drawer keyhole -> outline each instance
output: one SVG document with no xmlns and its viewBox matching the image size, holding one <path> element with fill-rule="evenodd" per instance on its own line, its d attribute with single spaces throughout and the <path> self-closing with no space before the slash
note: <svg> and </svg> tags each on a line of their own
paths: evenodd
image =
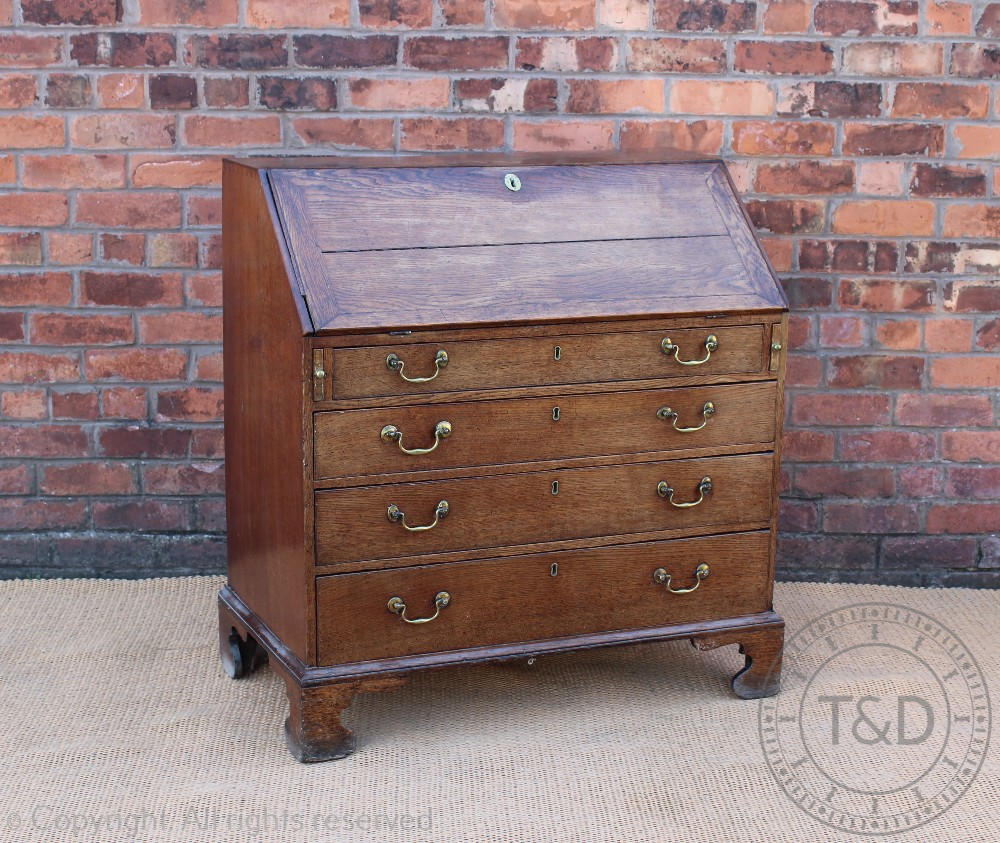
<svg viewBox="0 0 1000 843">
<path fill-rule="evenodd" d="M 559 361 L 562 355 L 562 348 L 558 345 L 554 347 L 553 357 L 554 355 L 554 360 Z"/>
<path fill-rule="evenodd" d="M 551 486 L 551 491 L 552 495 L 558 495 L 559 491 L 559 480 L 553 480 Z"/>
<path fill-rule="evenodd" d="M 560 409 L 558 406 L 553 408 L 552 413 L 552 417 L 553 421 L 560 421 Z"/>
<path fill-rule="evenodd" d="M 550 576 L 555 578 L 558 574 L 558 563 L 552 563 L 550 567 Z"/>
</svg>

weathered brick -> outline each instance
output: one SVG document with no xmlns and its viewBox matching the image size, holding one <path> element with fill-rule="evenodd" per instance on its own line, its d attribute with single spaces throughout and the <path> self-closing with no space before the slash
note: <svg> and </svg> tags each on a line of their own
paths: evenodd
<svg viewBox="0 0 1000 843">
<path fill-rule="evenodd" d="M 825 204 L 819 200 L 752 200 L 746 203 L 746 208 L 756 228 L 778 234 L 806 233 L 819 231 L 823 224 Z"/>
<path fill-rule="evenodd" d="M 827 503 L 824 507 L 823 529 L 829 533 L 897 534 L 915 533 L 921 530 L 918 505 L 903 503 L 884 503 L 867 502 L 863 503 Z"/>
<path fill-rule="evenodd" d="M 970 319 L 954 319 L 942 318 L 926 320 L 924 327 L 924 341 L 926 350 L 934 352 L 957 352 L 970 351 L 972 347 L 973 323 Z"/>
<path fill-rule="evenodd" d="M 85 352 L 85 366 L 89 379 L 119 379 L 129 381 L 179 381 L 184 379 L 187 357 L 183 351 L 172 349 L 161 349 L 124 348 L 92 351 Z"/>
<path fill-rule="evenodd" d="M 922 357 L 895 355 L 871 355 L 836 357 L 830 360 L 829 384 L 834 387 L 845 388 L 869 388 L 886 389 L 919 388 L 921 384 L 925 361 Z"/>
<path fill-rule="evenodd" d="M 221 494 L 224 490 L 224 472 L 222 464 L 217 462 L 195 462 L 180 464 L 170 464 L 148 463 L 141 466 L 144 491 L 154 494 L 200 495 L 206 494 Z"/>
<path fill-rule="evenodd" d="M 908 42 L 870 41 L 865 43 L 851 43 L 844 46 L 843 59 L 843 72 L 848 75 L 854 75 L 884 77 L 912 77 L 941 75 L 943 71 L 943 52 L 941 44 L 930 42 Z"/>
<path fill-rule="evenodd" d="M 49 272 L 45 273 L 0 273 L 0 306 L 9 307 L 68 306 L 72 300 L 72 275 L 62 272 Z"/>
<path fill-rule="evenodd" d="M 82 234 L 59 232 L 52 231 L 49 235 L 49 262 L 58 265 L 72 265 L 92 263 L 94 258 L 93 239 L 92 234 L 86 233 Z"/>
<path fill-rule="evenodd" d="M 738 72 L 777 74 L 808 75 L 820 75 L 832 72 L 833 66 L 833 49 L 823 42 L 805 41 L 739 41 L 735 44 L 733 69 Z"/>
<path fill-rule="evenodd" d="M 0 77 L 0 108 L 16 110 L 32 106 L 37 98 L 36 82 L 34 77 L 26 74 L 5 74 Z"/>
<path fill-rule="evenodd" d="M 566 111 L 570 113 L 635 113 L 640 112 L 658 113 L 663 110 L 664 96 L 664 80 L 647 78 L 642 79 L 613 80 L 609 81 L 588 79 L 570 80 Z"/>
<path fill-rule="evenodd" d="M 288 54 L 285 37 L 281 36 L 232 34 L 228 35 L 193 35 L 187 41 L 187 62 L 192 65 L 208 68 L 215 68 L 253 70 L 283 67 L 288 64 Z M 313 38 L 319 36 L 299 36 L 295 40 Z"/>
<path fill-rule="evenodd" d="M 0 232 L 0 265 L 40 265 L 42 261 L 42 253 L 41 249 L 42 239 L 41 232 Z"/>
<path fill-rule="evenodd" d="M 810 3 L 806 0 L 774 0 L 767 4 L 763 20 L 763 32 L 768 35 L 779 34 L 806 33 L 809 27 L 811 18 Z"/>
<path fill-rule="evenodd" d="M 988 204 L 971 204 L 963 203 L 950 205 L 945 208 L 943 231 L 944 236 L 949 237 L 1000 238 L 1000 203 Z"/>
<path fill-rule="evenodd" d="M 507 29 L 552 29 L 571 30 L 592 29 L 595 24 L 595 4 L 589 0 L 494 0 L 494 22 L 499 27 Z"/>
<path fill-rule="evenodd" d="M 932 0 L 927 4 L 928 31 L 929 35 L 969 35 L 972 30 L 972 13 L 971 6 L 967 3 L 949 1 L 939 2 Z"/>
<path fill-rule="evenodd" d="M 97 449 L 99 454 L 109 457 L 126 458 L 181 458 L 187 456 L 190 447 L 192 432 L 188 429 L 157 427 L 145 425 L 128 425 L 126 426 L 102 427 L 97 434 Z M 143 395 L 141 411 L 144 416 L 145 410 L 145 399 Z M 107 397 L 105 403 L 107 409 Z"/>
<path fill-rule="evenodd" d="M 983 196 L 986 192 L 986 173 L 978 167 L 966 167 L 917 163 L 914 167 L 910 190 L 913 195 L 926 196 Z"/>
<path fill-rule="evenodd" d="M 408 39 L 404 45 L 403 62 L 409 66 L 426 70 L 470 70 L 503 68 L 507 67 L 508 49 L 508 38 L 504 36 L 486 37 L 445 38 L 438 36 L 422 36 Z"/>
<path fill-rule="evenodd" d="M 114 73 L 100 75 L 97 80 L 97 94 L 98 104 L 104 109 L 139 109 L 143 107 L 145 102 L 145 95 L 144 77 L 133 73 Z"/>
<path fill-rule="evenodd" d="M 24 316 L 18 312 L 0 312 L 0 340 L 13 343 L 25 340 Z"/>
<path fill-rule="evenodd" d="M 932 310 L 934 305 L 935 286 L 932 282 L 917 281 L 876 280 L 842 280 L 839 287 L 838 300 L 841 308 L 869 310 L 875 312 L 915 312 Z"/>
<path fill-rule="evenodd" d="M 648 27 L 650 12 L 651 0 L 605 0 L 600 5 L 598 22 L 603 26 L 614 29 L 633 30 L 644 30 Z"/>
<path fill-rule="evenodd" d="M 0 66 L 18 68 L 43 67 L 59 63 L 62 49 L 62 39 L 57 36 L 37 36 L 9 33 L 0 33 Z"/>
<path fill-rule="evenodd" d="M 391 28 L 395 27 L 424 28 L 431 26 L 433 11 L 433 0 L 357 0 L 361 24 L 367 28 Z"/>
<path fill-rule="evenodd" d="M 6 418 L 21 420 L 39 420 L 47 418 L 47 393 L 43 390 L 24 389 L 15 391 L 4 391 L 0 396 L 0 415 Z"/>
<path fill-rule="evenodd" d="M 908 83 L 904 82 L 897 85 L 892 110 L 892 117 L 981 118 L 987 116 L 989 101 L 989 88 L 984 85 L 961 85 L 938 83 Z"/>
<path fill-rule="evenodd" d="M 56 496 L 97 495 L 120 495 L 134 493 L 137 489 L 132 470 L 127 464 L 107 462 L 86 462 L 69 465 L 43 466 L 39 480 L 39 488 L 42 493 Z"/>
<path fill-rule="evenodd" d="M 880 115 L 882 104 L 882 85 L 878 83 L 850 83 L 835 81 L 820 81 L 816 82 L 801 82 L 781 87 L 777 108 L 778 114 L 807 115 L 817 117 L 874 117 Z"/>
<path fill-rule="evenodd" d="M 888 241 L 850 240 L 802 240 L 799 245 L 799 265 L 801 270 L 819 271 L 888 273 L 896 271 L 898 263 L 898 249 L 895 243 Z"/>
<path fill-rule="evenodd" d="M 1000 79 L 1000 46 L 992 44 L 973 43 L 975 44 L 957 44 L 953 46 L 951 54 L 950 73 L 956 76 L 969 78 L 992 79 Z"/>
<path fill-rule="evenodd" d="M 118 273 L 100 272 L 82 272 L 81 277 L 81 297 L 86 304 L 100 306 L 139 308 L 154 306 L 179 307 L 183 302 L 183 293 L 180 275 L 159 275 L 125 272 Z"/>
<path fill-rule="evenodd" d="M 68 218 L 68 201 L 66 195 L 61 193 L 33 192 L 0 192 L 0 225 L 11 226 L 22 225 L 27 218 L 35 226 L 56 226 L 64 224 Z"/>
<path fill-rule="evenodd" d="M 816 498 L 841 497 L 869 499 L 892 497 L 895 491 L 894 477 L 891 469 L 873 467 L 865 465 L 857 466 L 827 465 L 825 466 L 801 466 L 796 469 L 793 489 L 797 495 Z"/>
<path fill-rule="evenodd" d="M 861 200 L 857 201 L 845 201 L 833 211 L 832 229 L 835 233 L 848 234 L 861 234 L 889 236 L 928 235 L 933 234 L 934 214 L 934 205 L 930 202 L 911 200 Z"/>
<path fill-rule="evenodd" d="M 557 111 L 558 86 L 555 79 L 543 78 L 476 78 L 457 80 L 455 84 L 455 100 L 460 110 L 469 111 L 543 113 Z M 406 102 L 412 102 L 409 108 L 432 107 L 442 107 L 441 101 L 446 103 L 448 99 L 447 86 L 440 92 L 437 85 L 430 85 L 431 80 L 427 80 L 414 96 L 405 89 L 399 92 L 405 97 L 390 99 L 392 105 L 379 107 L 403 108 Z M 366 91 L 363 107 L 371 107 L 372 95 Z M 354 89 L 355 82 L 351 82 L 352 101 L 357 105 Z M 378 85 L 387 85 L 391 80 L 386 80 Z M 436 83 L 447 80 L 432 80 Z M 376 102 L 382 100 L 380 95 Z"/>
<path fill-rule="evenodd" d="M 22 159 L 24 187 L 33 188 L 55 188 L 59 189 L 80 188 L 122 188 L 126 185 L 125 156 L 99 153 L 79 155 L 25 155 Z"/>
<path fill-rule="evenodd" d="M 821 431 L 788 429 L 784 432 L 782 438 L 782 458 L 787 461 L 794 462 L 814 462 L 833 460 L 835 439 L 831 433 Z"/>
<path fill-rule="evenodd" d="M 187 195 L 185 199 L 188 227 L 205 226 L 216 228 L 221 225 L 222 217 L 221 196 Z"/>
<path fill-rule="evenodd" d="M 165 33 L 110 33 L 110 64 L 115 67 L 140 67 L 153 66 L 157 67 L 169 65 L 176 61 L 176 40 L 173 35 Z"/>
<path fill-rule="evenodd" d="M 831 124 L 815 122 L 789 122 L 733 121 L 733 150 L 741 154 L 754 155 L 831 155 L 835 140 L 835 127 Z"/>
<path fill-rule="evenodd" d="M 221 187 L 221 158 L 216 156 L 206 156 L 186 155 L 181 157 L 175 156 L 133 154 L 130 159 L 132 184 L 136 187 L 186 188 L 191 187 Z"/>
<path fill-rule="evenodd" d="M 866 326 L 865 321 L 855 316 L 821 316 L 819 337 L 821 345 L 825 348 L 845 348 L 861 346 L 865 342 Z M 857 384 L 847 384 L 853 386 Z"/>
<path fill-rule="evenodd" d="M 726 44 L 724 40 L 718 39 L 638 38 L 632 38 L 628 40 L 627 69 L 631 71 L 662 73 L 723 73 L 726 69 Z"/>
<path fill-rule="evenodd" d="M 732 33 L 753 31 L 756 26 L 756 2 L 729 2 L 729 0 L 654 0 L 654 11 L 653 16 L 654 28 L 667 31 L 706 31 Z"/>
<path fill-rule="evenodd" d="M 179 25 L 209 27 L 230 25 L 238 22 L 238 0 L 168 0 L 142 0 L 139 22 L 143 25 L 164 26 L 175 26 Z"/>
<path fill-rule="evenodd" d="M 333 35 L 310 35 L 297 35 L 293 38 L 295 62 L 302 67 L 336 68 L 384 67 L 395 65 L 399 41 L 398 35 L 380 35 L 357 37 Z"/>
<path fill-rule="evenodd" d="M 943 306 L 946 311 L 957 312 L 973 312 L 992 313 L 1000 311 L 1000 280 L 992 281 L 956 281 L 946 284 L 943 293 Z"/>
<path fill-rule="evenodd" d="M 811 278 L 783 278 L 781 282 L 790 305 L 795 310 L 822 308 L 828 307 L 833 301 L 832 283 L 829 279 Z"/>
<path fill-rule="evenodd" d="M 315 77 L 298 78 L 273 76 L 258 77 L 258 95 L 260 103 L 264 108 L 282 110 L 292 110 L 329 111 L 337 108 L 337 92 L 335 80 Z"/>
<path fill-rule="evenodd" d="M 393 119 L 350 118 L 340 117 L 321 117 L 319 118 L 299 118 L 292 121 L 293 130 L 305 144 L 315 144 L 334 148 L 388 150 L 393 149 L 394 139 Z"/>
<path fill-rule="evenodd" d="M 214 108 L 243 108 L 249 105 L 249 80 L 241 77 L 212 77 L 203 79 L 203 95 L 206 106 Z"/>
<path fill-rule="evenodd" d="M 904 166 L 902 162 L 886 161 L 869 161 L 857 163 L 857 193 L 884 196 L 899 196 L 903 194 L 902 181 Z"/>
<path fill-rule="evenodd" d="M 150 499 L 139 499 L 134 501 L 122 502 L 94 502 L 93 507 L 94 528 L 105 530 L 124 530 L 146 532 L 185 532 L 189 527 L 188 506 L 183 503 Z"/>
<path fill-rule="evenodd" d="M 876 393 L 827 393 L 797 394 L 792 401 L 792 419 L 795 424 L 806 426 L 867 426 L 888 424 L 890 417 L 890 405 L 888 396 Z"/>
<path fill-rule="evenodd" d="M 149 78 L 149 90 L 150 104 L 153 109 L 184 110 L 197 107 L 198 103 L 197 86 L 197 80 L 193 76 L 170 74 L 154 75 Z"/>
<path fill-rule="evenodd" d="M 155 267 L 173 266 L 192 267 L 197 265 L 199 248 L 198 238 L 194 235 L 180 232 L 162 232 L 148 236 L 148 261 L 150 266 Z"/>
<path fill-rule="evenodd" d="M 773 112 L 775 103 L 774 91 L 763 81 L 729 81 L 709 82 L 697 80 L 677 80 L 670 87 L 670 110 L 675 113 L 737 115 L 766 115 Z"/>
<path fill-rule="evenodd" d="M 655 120 L 649 121 L 629 120 L 623 122 L 621 127 L 620 144 L 623 150 L 674 148 L 708 154 L 717 154 L 722 150 L 723 136 L 723 125 L 721 121 L 703 120 L 688 121 L 676 120 Z"/>
<path fill-rule="evenodd" d="M 91 87 L 89 77 L 75 74 L 53 74 L 47 78 L 45 100 L 47 106 L 51 108 L 69 109 L 86 107 L 90 104 L 91 96 Z"/>
<path fill-rule="evenodd" d="M 552 120 L 543 122 L 528 122 L 518 121 L 514 123 L 514 150 L 527 152 L 580 150 L 582 151 L 607 150 L 613 147 L 614 124 L 609 121 L 596 121 L 578 122 L 559 120 Z"/>
<path fill-rule="evenodd" d="M 977 553 L 977 544 L 974 538 L 944 538 L 939 536 L 887 537 L 882 543 L 881 564 L 883 568 L 909 570 L 913 568 L 939 569 L 943 567 L 965 568 L 974 566 Z"/>
<path fill-rule="evenodd" d="M 21 464 L 9 465 L 0 465 L 0 494 L 9 495 L 27 495 L 33 491 L 33 483 L 32 474 L 27 465 Z"/>
<path fill-rule="evenodd" d="M 438 4 L 446 26 L 480 26 L 484 24 L 486 16 L 485 0 L 439 0 Z"/>
<path fill-rule="evenodd" d="M 853 571 L 874 569 L 876 560 L 877 543 L 866 537 L 842 536 L 821 536 L 783 537 L 779 540 L 777 558 L 779 570 L 796 571 L 814 566 L 821 560 L 824 569 Z"/>
<path fill-rule="evenodd" d="M 990 503 L 963 503 L 959 504 L 935 504 L 930 507 L 927 514 L 927 533 L 962 534 L 982 534 L 995 532 L 1000 524 L 1000 504 Z"/>
<path fill-rule="evenodd" d="M 206 343 L 219 344 L 222 339 L 222 323 L 221 314 L 186 312 L 144 314 L 139 317 L 140 338 L 143 344 L 151 345 L 156 344 Z"/>
<path fill-rule="evenodd" d="M 853 165 L 847 162 L 829 164 L 816 161 L 803 161 L 790 164 L 758 165 L 755 185 L 758 192 L 777 194 L 822 194 L 852 192 L 854 185 L 854 172 Z"/>
<path fill-rule="evenodd" d="M 221 383 L 223 380 L 223 357 L 221 352 L 212 352 L 199 355 L 196 361 L 195 368 L 195 379 L 201 382 L 217 382 Z"/>
<path fill-rule="evenodd" d="M 69 501 L 34 499 L 0 498 L 0 529 L 21 531 L 30 530 L 59 530 L 78 529 L 86 526 L 86 505 L 84 501 Z"/>
<path fill-rule="evenodd" d="M 940 125 L 903 123 L 880 125 L 848 123 L 844 130 L 844 153 L 850 155 L 871 155 L 884 156 L 907 155 L 938 156 L 942 154 L 944 147 L 944 127 Z"/>
<path fill-rule="evenodd" d="M 914 319 L 897 319 L 879 323 L 876 327 L 876 340 L 878 344 L 886 348 L 897 350 L 918 350 L 921 345 L 921 321 Z"/>
<path fill-rule="evenodd" d="M 350 24 L 350 0 L 333 0 L 321 4 L 307 3 L 290 3 L 285 0 L 248 0 L 247 9 L 247 22 L 249 26 L 269 29 L 290 28 L 294 29 L 307 28 L 347 28 Z"/>
<path fill-rule="evenodd" d="M 31 340 L 39 344 L 56 346 L 65 345 L 114 345 L 134 342 L 135 338 L 131 316 L 125 315 L 116 316 L 103 314 L 96 315 L 48 313 L 50 314 L 32 314 L 29 318 Z"/>
<path fill-rule="evenodd" d="M 183 130 L 185 142 L 189 145 L 203 147 L 230 147 L 276 145 L 281 143 L 281 125 L 279 116 L 239 117 L 229 117 L 196 114 L 185 116 Z"/>
<path fill-rule="evenodd" d="M 539 70 L 555 72 L 605 71 L 613 69 L 617 64 L 618 50 L 615 40 L 607 37 L 542 37 L 540 38 L 518 38 L 516 42 L 515 67 L 520 70 Z"/>
<path fill-rule="evenodd" d="M 503 124 L 501 120 L 490 118 L 450 118 L 429 117 L 425 118 L 405 118 L 400 121 L 400 148 L 404 150 L 492 149 L 501 147 L 503 141 Z"/>
<path fill-rule="evenodd" d="M 99 416 L 99 395 L 96 391 L 74 392 L 53 391 L 51 395 L 52 413 L 53 419 L 74 420 L 96 420 Z"/>
<path fill-rule="evenodd" d="M 121 8 L 115 0 L 21 0 L 22 11 L 25 22 L 43 25 L 60 25 L 101 26 L 117 23 L 121 18 Z"/>
<path fill-rule="evenodd" d="M 61 147 L 65 144 L 65 126 L 64 119 L 53 115 L 45 116 L 9 115 L 0 117 L 0 144 L 7 149 Z"/>
<path fill-rule="evenodd" d="M 1000 386 L 1000 359 L 992 355 L 977 356 L 937 357 L 931 361 L 930 382 L 932 387 L 948 389 L 956 388 L 975 389 L 995 389 Z"/>
<path fill-rule="evenodd" d="M 146 191 L 139 193 L 120 191 L 103 191 L 91 193 L 81 193 L 77 198 L 76 217 L 78 224 L 106 227 L 151 228 L 165 228 L 178 227 L 181 221 L 180 198 L 176 192 L 154 192 Z"/>
<path fill-rule="evenodd" d="M 172 147 L 176 139 L 176 118 L 171 115 L 131 114 L 103 114 L 74 116 L 71 127 L 70 138 L 73 145 L 85 148 L 115 149 Z"/>
<path fill-rule="evenodd" d="M 156 412 L 156 420 L 161 422 L 178 421 L 203 422 L 221 421 L 223 417 L 223 392 L 221 388 L 189 387 L 184 389 L 161 391 L 157 397 Z"/>
</svg>

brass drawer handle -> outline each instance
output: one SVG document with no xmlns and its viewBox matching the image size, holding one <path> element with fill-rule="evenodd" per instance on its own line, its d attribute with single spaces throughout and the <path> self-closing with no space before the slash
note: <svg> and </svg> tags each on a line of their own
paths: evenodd
<svg viewBox="0 0 1000 843">
<path fill-rule="evenodd" d="M 405 448 L 402 439 L 403 433 L 397 426 L 389 424 L 383 427 L 379 437 L 385 442 L 395 441 L 402 452 L 409 455 L 421 455 L 433 452 L 443 439 L 447 438 L 452 433 L 452 426 L 450 422 L 443 420 L 434 425 L 434 444 L 427 448 Z"/>
<path fill-rule="evenodd" d="M 442 369 L 448 365 L 449 359 L 447 352 L 441 349 L 436 352 L 434 359 L 435 369 L 434 374 L 427 377 L 407 377 L 403 372 L 405 364 L 403 360 L 395 353 L 390 353 L 386 358 L 386 365 L 389 370 L 398 373 L 403 380 L 410 383 L 423 383 L 428 382 L 436 378 Z"/>
<path fill-rule="evenodd" d="M 709 417 L 715 414 L 716 408 L 712 402 L 706 402 L 702 410 L 703 421 L 700 425 L 693 427 L 677 427 L 678 414 L 668 406 L 662 407 L 656 413 L 657 417 L 663 420 L 671 419 L 673 428 L 678 432 L 685 433 L 695 432 L 701 430 L 707 425 Z"/>
<path fill-rule="evenodd" d="M 663 353 L 668 355 L 673 354 L 675 360 L 682 365 L 690 366 L 703 364 L 709 361 L 712 353 L 718 349 L 719 343 L 717 336 L 711 333 L 704 341 L 704 346 L 706 350 L 705 356 L 701 359 L 697 360 L 682 360 L 679 356 L 680 349 L 678 345 L 674 344 L 668 336 L 661 341 L 661 349 Z"/>
<path fill-rule="evenodd" d="M 440 500 L 435 509 L 435 516 L 433 522 L 427 525 L 419 526 L 411 526 L 405 523 L 405 514 L 403 510 L 395 504 L 390 504 L 387 509 L 387 516 L 388 520 L 394 523 L 400 523 L 407 531 L 414 532 L 420 532 L 429 530 L 435 527 L 439 521 L 445 518 L 450 513 L 450 506 L 447 500 Z"/>
<path fill-rule="evenodd" d="M 433 615 L 428 617 L 411 619 L 405 616 L 406 606 L 405 602 L 400 596 L 393 596 L 388 600 L 387 607 L 390 612 L 396 614 L 405 622 L 411 624 L 421 624 L 430 622 L 436 619 L 439 615 L 442 609 L 446 608 L 451 602 L 451 595 L 446 591 L 441 591 L 436 594 L 434 599 L 435 611 Z"/>
<path fill-rule="evenodd" d="M 694 585 L 686 588 L 675 588 L 671 587 L 671 575 L 663 568 L 657 568 L 653 574 L 653 580 L 658 584 L 664 584 L 667 590 L 674 594 L 686 594 L 697 590 L 702 580 L 708 577 L 710 572 L 709 565 L 705 563 L 700 563 L 696 568 L 694 574 L 696 581 Z"/>
<path fill-rule="evenodd" d="M 680 503 L 673 501 L 674 489 L 665 481 L 661 481 L 657 486 L 657 492 L 660 497 L 666 498 L 671 505 L 678 508 L 688 508 L 696 506 L 700 504 L 705 500 L 706 496 L 711 494 L 713 490 L 713 485 L 710 477 L 707 476 L 702 478 L 698 486 L 699 496 L 697 500 L 689 502 Z"/>
</svg>

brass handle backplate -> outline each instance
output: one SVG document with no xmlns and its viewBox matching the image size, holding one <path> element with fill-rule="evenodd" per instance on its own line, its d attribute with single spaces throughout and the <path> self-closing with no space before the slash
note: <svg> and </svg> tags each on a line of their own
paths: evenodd
<svg viewBox="0 0 1000 843">
<path fill-rule="evenodd" d="M 671 505 L 678 508 L 688 508 L 696 506 L 702 503 L 707 496 L 711 494 L 713 490 L 713 486 L 711 478 L 707 476 L 702 478 L 698 486 L 699 495 L 698 499 L 693 501 L 680 503 L 674 501 L 673 498 L 675 491 L 666 481 L 661 481 L 657 486 L 657 492 L 660 497 L 666 498 Z"/>
<path fill-rule="evenodd" d="M 674 360 L 682 365 L 690 366 L 703 364 L 709 361 L 712 353 L 718 349 L 719 343 L 717 336 L 711 333 L 704 341 L 705 355 L 703 358 L 696 360 L 683 360 L 679 357 L 680 349 L 678 345 L 673 343 L 669 336 L 661 340 L 661 349 L 663 353 L 668 355 L 673 354 Z"/>
<path fill-rule="evenodd" d="M 677 423 L 678 415 L 671 407 L 667 406 L 662 407 L 656 412 L 657 417 L 663 420 L 672 420 L 672 425 L 675 430 L 682 433 L 696 432 L 704 428 L 707 424 L 710 416 L 714 415 L 716 411 L 715 405 L 711 402 L 706 402 L 702 409 L 703 422 L 700 425 L 692 427 L 678 427 Z"/>
<path fill-rule="evenodd" d="M 421 455 L 430 453 L 436 449 L 442 440 L 448 437 L 452 432 L 452 426 L 450 422 L 443 420 L 434 425 L 434 444 L 426 448 L 406 448 L 402 442 L 403 433 L 397 426 L 390 424 L 383 427 L 380 433 L 380 438 L 385 442 L 395 441 L 402 452 L 409 455 Z"/>
<path fill-rule="evenodd" d="M 710 572 L 709 564 L 702 562 L 696 568 L 694 574 L 696 580 L 694 585 L 686 588 L 673 588 L 671 585 L 671 575 L 663 568 L 657 568 L 653 573 L 653 579 L 655 583 L 664 585 L 668 591 L 674 594 L 686 594 L 697 590 L 702 580 L 708 577 Z"/>
<path fill-rule="evenodd" d="M 389 599 L 387 603 L 387 607 L 390 612 L 396 614 L 405 622 L 411 624 L 420 624 L 427 623 L 436 619 L 439 615 L 442 609 L 446 608 L 451 602 L 451 596 L 449 592 L 445 591 L 440 591 L 435 596 L 434 601 L 435 611 L 433 615 L 423 618 L 416 618 L 412 619 L 405 616 L 406 606 L 405 602 L 400 596 L 394 596 Z"/>
<path fill-rule="evenodd" d="M 390 504 L 387 508 L 387 517 L 389 521 L 401 524 L 407 531 L 414 532 L 420 532 L 429 530 L 435 527 L 439 521 L 444 519 L 450 513 L 450 506 L 447 500 L 440 500 L 436 506 L 434 519 L 429 525 L 415 526 L 411 526 L 405 523 L 405 513 L 400 507 L 395 504 Z"/>
<path fill-rule="evenodd" d="M 448 365 L 449 359 L 447 352 L 440 348 L 436 353 L 434 359 L 435 370 L 432 375 L 425 377 L 408 377 L 403 372 L 405 364 L 403 360 L 395 353 L 388 354 L 386 358 L 386 365 L 389 370 L 397 373 L 405 381 L 411 383 L 423 383 L 428 382 L 434 379 L 440 374 L 441 370 Z"/>
</svg>

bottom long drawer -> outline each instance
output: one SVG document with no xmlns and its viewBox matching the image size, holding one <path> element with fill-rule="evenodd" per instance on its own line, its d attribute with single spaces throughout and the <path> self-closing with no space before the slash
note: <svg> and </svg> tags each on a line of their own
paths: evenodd
<svg viewBox="0 0 1000 843">
<path fill-rule="evenodd" d="M 648 627 L 717 619 L 765 611 L 770 608 L 769 533 L 762 531 L 591 549 L 553 552 L 506 558 L 324 576 L 317 579 L 318 650 L 320 663 L 327 665 L 496 644 L 544 639 L 598 631 Z M 699 566 L 707 566 L 707 575 L 698 577 Z"/>
</svg>

